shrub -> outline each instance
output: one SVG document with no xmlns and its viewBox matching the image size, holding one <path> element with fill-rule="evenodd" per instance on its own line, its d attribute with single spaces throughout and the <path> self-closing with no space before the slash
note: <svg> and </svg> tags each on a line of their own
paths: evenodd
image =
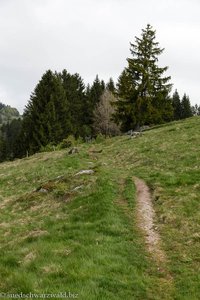
<svg viewBox="0 0 200 300">
<path fill-rule="evenodd" d="M 40 152 L 51 152 L 56 150 L 57 148 L 54 143 L 50 143 L 45 146 L 43 146 L 40 148 Z"/>
<path fill-rule="evenodd" d="M 59 144 L 59 149 L 63 149 L 71 147 L 76 145 L 77 142 L 76 141 L 74 136 L 73 135 L 69 135 L 66 139 L 62 139 L 64 140 Z"/>
</svg>

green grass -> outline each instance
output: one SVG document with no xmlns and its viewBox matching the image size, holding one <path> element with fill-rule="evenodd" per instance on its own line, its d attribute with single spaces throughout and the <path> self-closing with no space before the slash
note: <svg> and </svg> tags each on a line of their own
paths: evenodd
<svg viewBox="0 0 200 300">
<path fill-rule="evenodd" d="M 200 182 L 200 169 L 199 158 L 200 144 L 199 133 L 200 119 L 195 117 L 184 121 L 175 122 L 149 130 L 141 137 L 134 139 L 124 136 L 106 140 L 101 143 L 89 145 L 79 145 L 79 154 L 69 155 L 65 150 L 38 154 L 26 159 L 0 164 L 0 292 L 55 293 L 70 291 L 79 295 L 79 299 L 161 299 L 194 300 L 199 299 L 200 291 L 199 258 L 200 248 L 200 203 L 199 198 Z M 156 222 L 168 260 L 168 268 L 173 280 L 168 280 L 158 269 L 145 248 L 144 237 L 136 225 L 135 190 L 132 179 L 135 175 L 145 180 L 151 189 L 157 218 Z M 93 169 L 95 174 L 75 176 L 80 169 Z M 40 188 L 46 189 L 46 193 L 40 192 Z M 102 149 L 102 153 L 95 151 Z"/>
</svg>

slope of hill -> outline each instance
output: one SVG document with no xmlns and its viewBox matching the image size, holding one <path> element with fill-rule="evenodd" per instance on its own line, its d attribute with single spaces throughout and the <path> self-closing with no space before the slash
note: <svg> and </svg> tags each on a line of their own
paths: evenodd
<svg viewBox="0 0 200 300">
<path fill-rule="evenodd" d="M 54 293 L 69 292 L 81 299 L 195 299 L 199 299 L 200 292 L 199 261 L 200 239 L 200 212 L 199 189 L 200 170 L 199 159 L 200 143 L 199 134 L 200 118 L 194 117 L 187 120 L 168 124 L 145 132 L 142 136 L 134 139 L 124 136 L 105 140 L 100 143 L 79 145 L 79 153 L 70 156 L 66 150 L 37 154 L 28 158 L 0 164 L 0 291 L 7 293 Z M 162 247 L 166 254 L 167 264 L 164 270 L 154 261 L 146 246 L 142 230 L 138 227 L 137 220 L 136 192 L 133 180 L 134 175 L 145 180 L 151 190 L 154 208 L 156 212 L 155 226 L 161 237 Z M 91 170 L 89 174 L 80 174 L 80 170 Z M 62 299 L 55 295 L 54 299 Z"/>
</svg>

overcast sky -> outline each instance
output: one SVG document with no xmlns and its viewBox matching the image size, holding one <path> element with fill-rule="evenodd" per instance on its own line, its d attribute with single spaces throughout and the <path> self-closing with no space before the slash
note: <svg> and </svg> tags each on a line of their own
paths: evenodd
<svg viewBox="0 0 200 300">
<path fill-rule="evenodd" d="M 200 5 L 200 0 L 62 0 L 0 0 L 0 101 L 18 108 L 22 112 L 31 94 L 42 75 L 47 69 L 60 71 L 65 68 L 71 73 L 79 72 L 85 83 L 92 82 L 97 74 L 106 81 L 111 77 L 116 81 L 121 72 L 126 65 L 126 58 L 130 56 L 129 43 L 134 42 L 135 36 L 140 36 L 142 28 L 146 27 L 147 23 L 151 24 L 156 31 L 157 40 L 165 50 L 160 57 L 159 66 L 169 66 L 168 73 L 172 77 L 171 81 L 178 90 L 181 96 L 186 92 L 190 97 L 191 102 L 200 104 Z"/>
</svg>

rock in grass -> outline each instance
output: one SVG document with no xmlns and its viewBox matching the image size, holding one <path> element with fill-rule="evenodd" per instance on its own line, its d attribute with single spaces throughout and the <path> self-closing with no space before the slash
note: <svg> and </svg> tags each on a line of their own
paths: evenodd
<svg viewBox="0 0 200 300">
<path fill-rule="evenodd" d="M 81 185 L 76 187 L 71 191 L 77 191 L 83 188 L 83 185 Z"/>
<path fill-rule="evenodd" d="M 94 170 L 83 170 L 79 171 L 79 172 L 74 175 L 76 176 L 83 175 L 86 174 L 84 175 L 89 175 L 94 174 Z"/>
<path fill-rule="evenodd" d="M 78 148 L 76 147 L 74 147 L 70 149 L 68 153 L 69 155 L 79 153 Z"/>
<path fill-rule="evenodd" d="M 142 132 L 139 132 L 135 131 L 131 133 L 133 134 L 130 135 L 130 138 L 136 138 L 140 136 L 142 136 Z"/>
<path fill-rule="evenodd" d="M 38 191 L 38 192 L 43 193 L 48 193 L 48 190 L 44 188 L 40 188 Z"/>
</svg>

